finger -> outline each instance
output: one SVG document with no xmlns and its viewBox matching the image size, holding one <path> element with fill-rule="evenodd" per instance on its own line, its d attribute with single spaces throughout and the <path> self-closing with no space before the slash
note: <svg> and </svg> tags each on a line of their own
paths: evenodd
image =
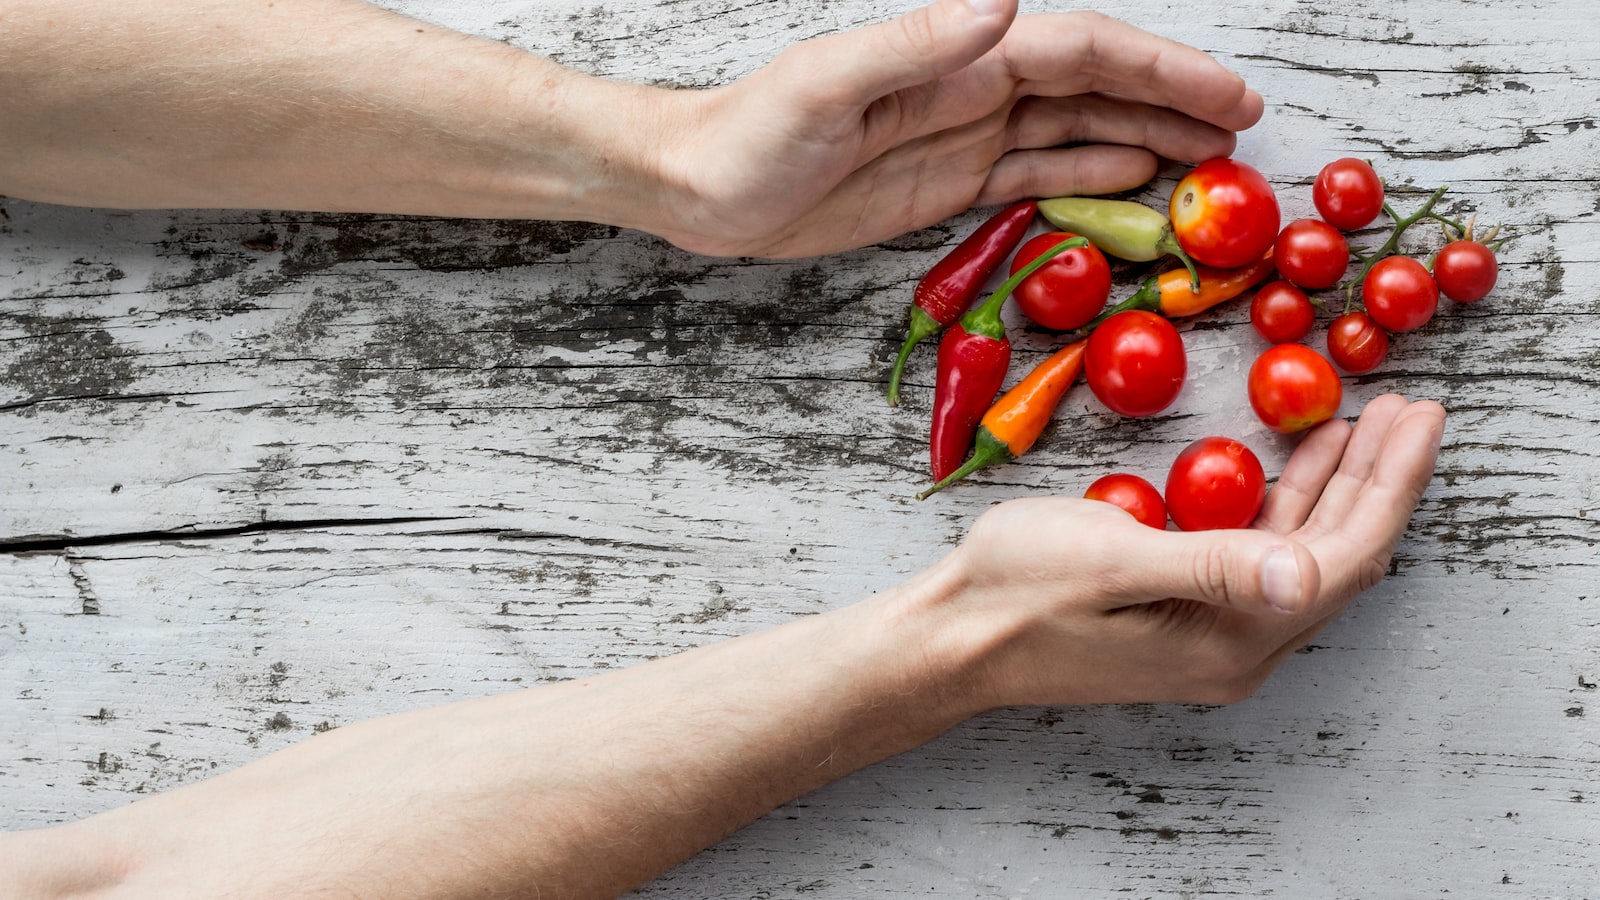
<svg viewBox="0 0 1600 900">
<path fill-rule="evenodd" d="M 1163 158 L 1193 163 L 1233 153 L 1237 141 L 1234 133 L 1167 108 L 1117 99 L 1093 93 L 1070 97 L 1027 97 L 1014 106 L 1009 126 L 1011 148 L 1033 149 L 1085 143 L 1126 145 L 1146 148 Z"/>
<path fill-rule="evenodd" d="M 1083 12 L 1023 17 L 1000 46 L 1014 76 L 1038 85 L 1034 93 L 1058 93 L 1049 86 L 1062 81 L 1063 94 L 1083 91 L 1083 76 L 1090 78 L 1093 90 L 1107 90 L 1156 105 L 1170 107 L 1227 130 L 1240 131 L 1258 122 L 1263 106 L 1260 95 L 1249 89 L 1243 79 L 1200 50 L 1152 34 L 1099 13 Z"/>
<path fill-rule="evenodd" d="M 1399 395 L 1385 394 L 1370 401 L 1359 415 L 1338 469 L 1328 481 L 1306 523 L 1304 537 L 1327 533 L 1346 520 L 1351 508 L 1370 474 L 1385 439 L 1396 418 L 1407 406 L 1407 401 Z"/>
<path fill-rule="evenodd" d="M 1158 173 L 1159 161 L 1153 153 L 1142 148 L 1115 145 L 1095 144 L 1080 147 L 1048 150 L 1019 150 L 1004 154 L 993 164 L 973 205 L 982 206 L 1013 202 L 1020 199 L 1069 195 L 1094 195 L 1114 193 L 1139 187 L 1147 183 Z"/>
<path fill-rule="evenodd" d="M 1303 526 L 1329 481 L 1340 465 L 1352 431 L 1350 424 L 1343 419 L 1333 419 L 1312 430 L 1292 453 L 1281 475 L 1267 497 L 1255 527 L 1278 534 L 1288 534 Z"/>
<path fill-rule="evenodd" d="M 812 105 L 828 108 L 858 110 L 895 91 L 931 81 L 966 66 L 994 47 L 1003 38 L 1015 15 L 1017 0 L 939 0 L 898 18 L 858 30 L 802 42 L 775 61 L 775 67 L 790 90 L 805 95 Z"/>
<path fill-rule="evenodd" d="M 1151 532 L 1135 541 L 1123 543 L 1113 548 L 1118 564 L 1106 567 L 1107 602 L 1111 607 L 1142 604 L 1165 599 L 1185 599 L 1256 615 L 1275 613 L 1301 613 L 1314 605 L 1319 595 L 1321 577 L 1318 562 L 1306 547 L 1290 539 L 1261 531 L 1240 529 L 1196 532 Z"/>
<path fill-rule="evenodd" d="M 1327 556 L 1329 590 L 1342 591 L 1351 596 L 1375 586 L 1387 569 L 1394 550 L 1433 475 L 1446 417 L 1443 407 L 1431 401 L 1413 402 L 1396 416 L 1373 463 L 1368 479 L 1333 536 L 1340 541 L 1319 543 L 1316 547 L 1319 557 Z M 1320 543 L 1329 543 L 1343 553 L 1322 553 Z"/>
</svg>

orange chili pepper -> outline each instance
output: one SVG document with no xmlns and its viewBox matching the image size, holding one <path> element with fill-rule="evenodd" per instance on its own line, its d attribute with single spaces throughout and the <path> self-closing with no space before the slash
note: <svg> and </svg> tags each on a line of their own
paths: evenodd
<svg viewBox="0 0 1600 900">
<path fill-rule="evenodd" d="M 1082 368 L 1086 340 L 1079 340 L 1062 348 L 1037 366 L 1017 384 L 1001 396 L 983 416 L 978 427 L 973 452 L 959 468 L 916 496 L 920 501 L 980 469 L 1013 460 L 1029 450 L 1045 429 L 1061 399 L 1075 381 Z"/>
<path fill-rule="evenodd" d="M 1199 289 L 1194 289 L 1187 271 L 1176 268 L 1147 279 L 1138 291 L 1127 299 L 1103 312 L 1089 327 L 1093 327 L 1117 312 L 1134 309 L 1156 312 L 1168 318 L 1176 318 L 1198 314 L 1235 297 L 1266 280 L 1276 270 L 1271 249 L 1256 262 L 1236 269 L 1221 269 L 1199 266 Z"/>
</svg>

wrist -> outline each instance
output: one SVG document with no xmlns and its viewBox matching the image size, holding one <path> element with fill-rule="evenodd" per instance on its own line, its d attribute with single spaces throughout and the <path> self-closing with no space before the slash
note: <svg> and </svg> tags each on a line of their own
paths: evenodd
<svg viewBox="0 0 1600 900">
<path fill-rule="evenodd" d="M 906 663 L 906 671 L 902 675 L 907 691 L 914 691 L 932 701 L 929 708 L 940 710 L 951 725 L 1003 704 L 992 687 L 995 667 L 1014 631 L 1000 615 L 974 615 L 975 579 L 962 546 L 882 599 L 882 628 L 896 644 L 893 652 Z"/>
</svg>

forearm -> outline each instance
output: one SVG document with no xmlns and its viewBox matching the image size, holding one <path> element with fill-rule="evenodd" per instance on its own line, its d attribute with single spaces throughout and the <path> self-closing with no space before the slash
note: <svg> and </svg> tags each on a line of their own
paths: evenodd
<svg viewBox="0 0 1600 900">
<path fill-rule="evenodd" d="M 11 5 L 0 17 L 0 194 L 52 202 L 123 207 L 234 207 L 577 219 L 636 227 L 647 224 L 657 178 L 649 144 L 625 139 L 628 134 L 662 133 L 651 123 L 675 92 L 603 81 L 496 42 L 461 35 L 351 0 L 278 0 L 104 3 L 58 0 Z"/>
<path fill-rule="evenodd" d="M 605 896 L 630 888 L 792 797 L 929 739 L 974 711 L 967 668 L 981 648 L 968 633 L 952 644 L 939 611 L 960 588 L 955 566 L 945 565 L 865 603 L 619 672 L 337 729 L 227 775 L 30 839 L 52 839 L 54 848 L 100 846 L 126 896 L 286 896 L 359 886 L 363 895 L 388 897 Z"/>
</svg>

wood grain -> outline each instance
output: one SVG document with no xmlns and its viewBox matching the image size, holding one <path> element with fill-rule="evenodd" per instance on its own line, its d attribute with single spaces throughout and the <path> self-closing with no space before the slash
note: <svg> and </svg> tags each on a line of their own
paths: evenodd
<svg viewBox="0 0 1600 900">
<path fill-rule="evenodd" d="M 0 826 L 63 822 L 238 765 L 318 731 L 376 715 L 634 663 L 851 601 L 895 583 L 953 544 L 978 512 L 1005 497 L 1078 491 L 1112 467 L 1153 475 L 1201 432 L 1242 436 L 1275 471 L 1290 447 L 1248 416 L 1241 377 L 1257 346 L 1243 309 L 1229 306 L 1186 327 L 1192 380 L 1170 415 L 1123 422 L 1077 392 L 1028 458 L 920 505 L 932 354 L 913 356 L 905 406 L 890 413 L 880 398 L 912 283 L 982 212 L 837 258 L 776 263 L 695 258 L 646 236 L 593 225 L 206 211 L 133 213 L 65 209 L 6 200 L 0 207 Z M 1227 709 L 1164 707 L 1004 710 L 781 809 L 642 890 L 641 896 L 767 897 L 1595 897 L 1600 799 L 1600 454 L 1600 303 L 1590 286 L 1600 281 L 1600 29 L 1586 0 L 1316 4 L 1279 0 L 1229 7 L 1133 0 L 1107 12 L 1218 54 L 1268 97 L 1268 113 L 1238 151 L 1276 182 L 1288 216 L 1310 213 L 1309 178 L 1337 155 L 1372 157 L 1403 210 L 1448 182 L 1447 211 L 1511 228 L 1495 295 L 1400 340 L 1380 372 L 1347 381 L 1346 415 L 1385 390 L 1440 399 L 1452 413 L 1439 472 L 1385 582 L 1247 702 Z M 602 75 L 683 87 L 717 84 L 751 71 L 792 41 L 880 20 L 903 7 L 883 2 L 446 3 L 391 2 L 405 13 L 526 47 Z M 1055 338 L 1013 322 L 1023 363 L 1049 352 Z M 1172 186 L 1173 169 L 1144 196 L 1153 203 Z"/>
</svg>

